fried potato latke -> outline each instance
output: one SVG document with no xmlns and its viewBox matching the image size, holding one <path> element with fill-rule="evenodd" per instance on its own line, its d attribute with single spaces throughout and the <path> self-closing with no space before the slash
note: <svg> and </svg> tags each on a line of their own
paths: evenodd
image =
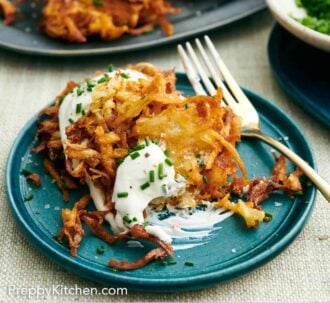
<svg viewBox="0 0 330 330">
<path fill-rule="evenodd" d="M 274 156 L 275 164 L 270 178 L 248 178 L 244 164 L 236 149 L 236 145 L 240 140 L 241 121 L 228 106 L 221 106 L 222 94 L 220 88 L 215 96 L 185 96 L 176 89 L 175 73 L 173 71 L 161 72 L 147 62 L 128 67 L 142 73 L 147 77 L 136 81 L 124 78 L 119 69 L 115 76 L 95 86 L 92 91 L 92 101 L 86 114 L 66 127 L 67 138 L 65 154 L 60 140 L 58 114 L 61 101 L 77 84 L 70 81 L 65 90 L 57 97 L 54 105 L 42 111 L 37 123 L 40 143 L 34 150 L 38 152 L 46 151 L 49 158 L 46 169 L 52 175 L 60 189 L 64 173 L 83 185 L 89 179 L 105 194 L 107 210 L 115 215 L 115 209 L 111 199 L 118 165 L 131 149 L 146 138 L 156 141 L 169 152 L 169 157 L 173 160 L 176 173 L 184 177 L 186 184 L 185 193 L 179 196 L 168 198 L 166 202 L 174 206 L 183 207 L 193 207 L 204 201 L 212 201 L 216 207 L 228 209 L 241 216 L 249 228 L 256 228 L 260 222 L 270 220 L 260 205 L 274 190 L 281 190 L 291 195 L 303 189 L 299 180 L 301 173 L 299 169 L 287 175 L 287 163 L 283 156 Z M 155 259 L 162 259 L 172 254 L 172 247 L 149 234 L 141 226 L 127 227 L 127 231 L 116 236 L 112 234 L 104 223 L 105 212 L 94 212 L 86 211 L 79 202 L 72 210 L 66 209 L 62 212 L 63 226 L 62 234 L 68 238 L 72 254 L 75 254 L 84 233 L 81 226 L 81 221 L 85 222 L 93 234 L 110 244 L 126 237 L 131 237 L 151 241 L 158 246 L 144 257 L 132 263 L 128 262 L 111 261 L 109 265 L 115 268 L 128 270 L 138 268 Z M 231 200 L 232 195 L 239 197 L 236 202 Z M 72 162 L 79 164 L 73 169 Z M 62 190 L 64 198 L 67 198 L 66 192 Z"/>
<path fill-rule="evenodd" d="M 82 43 L 86 42 L 88 37 L 98 37 L 103 40 L 107 41 L 119 38 L 124 34 L 128 34 L 137 36 L 152 31 L 156 25 L 159 25 L 167 36 L 172 35 L 174 31 L 172 24 L 166 19 L 166 15 L 179 13 L 180 9 L 172 7 L 170 3 L 164 0 L 55 0 L 45 0 L 39 25 L 40 30 L 49 36 L 55 38 L 63 39 L 75 43 Z M 8 25 L 14 22 L 15 18 L 16 8 L 12 3 L 7 0 L 0 0 L 0 10 L 5 18 L 4 23 Z"/>
</svg>

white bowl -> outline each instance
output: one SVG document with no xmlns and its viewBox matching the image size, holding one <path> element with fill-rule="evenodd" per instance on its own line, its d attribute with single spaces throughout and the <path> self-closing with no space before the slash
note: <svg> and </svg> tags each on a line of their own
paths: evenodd
<svg viewBox="0 0 330 330">
<path fill-rule="evenodd" d="M 306 11 L 302 8 L 297 7 L 295 0 L 266 0 L 269 8 L 275 18 L 278 22 L 280 24 L 298 38 L 307 43 L 313 46 L 328 52 L 330 52 L 330 36 L 313 30 L 303 25 L 295 20 L 294 18 L 302 18 L 306 15 Z"/>
</svg>

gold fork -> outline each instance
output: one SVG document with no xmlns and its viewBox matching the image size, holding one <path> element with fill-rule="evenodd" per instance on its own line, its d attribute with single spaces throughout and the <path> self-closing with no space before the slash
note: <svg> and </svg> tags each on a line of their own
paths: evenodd
<svg viewBox="0 0 330 330">
<path fill-rule="evenodd" d="M 245 138 L 255 138 L 263 141 L 279 151 L 293 163 L 300 168 L 303 172 L 325 197 L 330 203 L 330 185 L 305 161 L 294 152 L 277 140 L 260 131 L 260 120 L 257 111 L 241 89 L 224 63 L 210 38 L 204 35 L 205 47 L 199 39 L 195 39 L 196 45 L 199 52 L 199 57 L 189 42 L 186 43 L 186 51 L 182 45 L 178 45 L 178 49 L 179 55 L 184 67 L 188 78 L 194 90 L 197 95 L 215 95 L 216 91 L 215 85 L 223 90 L 223 103 L 230 106 L 235 113 L 242 118 L 242 129 L 241 136 Z M 213 80 L 212 82 L 209 77 L 209 72 Z M 222 82 L 222 78 L 225 81 L 226 85 Z M 208 68 L 208 73 L 204 68 Z"/>
</svg>

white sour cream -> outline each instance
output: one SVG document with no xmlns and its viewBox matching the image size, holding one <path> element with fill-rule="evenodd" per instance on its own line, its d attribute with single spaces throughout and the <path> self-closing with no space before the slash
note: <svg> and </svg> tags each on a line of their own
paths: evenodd
<svg viewBox="0 0 330 330">
<path fill-rule="evenodd" d="M 156 198 L 164 196 L 165 197 L 173 196 L 184 190 L 185 183 L 176 181 L 174 167 L 159 146 L 149 141 L 149 146 L 141 145 L 145 146 L 142 150 L 136 151 L 127 156 L 121 165 L 117 168 L 116 178 L 112 200 L 114 202 L 117 213 L 115 219 L 116 225 L 123 230 L 128 226 L 132 226 L 137 223 L 143 224 L 145 220 L 143 214 L 149 203 Z M 146 229 L 149 233 L 154 235 L 167 242 L 171 241 L 171 237 L 164 232 L 159 226 L 147 226 Z"/>
</svg>

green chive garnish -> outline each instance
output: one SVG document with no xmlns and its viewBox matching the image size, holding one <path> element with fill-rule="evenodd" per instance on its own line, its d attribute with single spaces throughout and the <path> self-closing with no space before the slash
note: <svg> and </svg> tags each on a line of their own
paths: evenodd
<svg viewBox="0 0 330 330">
<path fill-rule="evenodd" d="M 108 72 L 113 72 L 114 71 L 114 67 L 113 64 L 109 64 L 108 67 Z"/>
<path fill-rule="evenodd" d="M 149 171 L 149 180 L 151 183 L 155 181 L 155 174 L 154 170 L 150 170 L 152 171 Z"/>
<path fill-rule="evenodd" d="M 143 183 L 145 184 L 140 185 L 140 189 L 143 190 L 148 189 L 146 188 L 150 187 L 150 183 L 148 182 Z"/>
<path fill-rule="evenodd" d="M 166 164 L 170 166 L 173 166 L 174 162 L 173 164 L 173 161 L 168 158 L 166 158 L 165 161 Z"/>
<path fill-rule="evenodd" d="M 160 265 L 165 266 L 169 263 L 168 262 L 164 260 L 160 262 Z"/>
<path fill-rule="evenodd" d="M 122 78 L 127 79 L 130 77 L 129 74 L 125 73 L 126 72 L 121 72 L 120 74 Z"/>
<path fill-rule="evenodd" d="M 24 201 L 29 201 L 33 199 L 33 195 L 31 194 L 26 194 L 24 197 Z"/>
<path fill-rule="evenodd" d="M 83 94 L 84 90 L 83 89 L 82 90 L 80 86 L 77 90 L 77 96 L 79 96 Z"/>
<path fill-rule="evenodd" d="M 187 102 L 184 107 L 186 110 L 189 108 L 189 104 Z"/>
<path fill-rule="evenodd" d="M 146 137 L 145 140 L 144 138 L 146 146 L 149 146 L 150 145 L 150 141 L 149 138 Z"/>
<path fill-rule="evenodd" d="M 101 246 L 96 249 L 97 254 L 104 254 L 105 250 L 106 249 L 102 246 Z"/>
<path fill-rule="evenodd" d="M 120 158 L 118 159 L 116 159 L 116 164 L 119 165 L 123 163 L 124 161 L 124 159 Z"/>
<path fill-rule="evenodd" d="M 63 102 L 66 95 L 62 95 L 59 100 L 59 104 L 60 106 Z"/>
<path fill-rule="evenodd" d="M 121 193 L 117 193 L 117 197 L 120 198 L 127 198 L 128 196 L 128 192 L 119 192 Z"/>
<path fill-rule="evenodd" d="M 169 149 L 165 149 L 164 152 L 164 153 L 167 157 L 168 155 L 169 157 L 170 151 Z"/>
<path fill-rule="evenodd" d="M 265 219 L 270 221 L 271 220 L 272 220 L 273 215 L 271 213 L 265 212 Z"/>
<path fill-rule="evenodd" d="M 127 216 L 126 214 L 123 218 L 124 221 L 129 224 L 130 223 L 133 221 L 129 218 L 128 214 Z"/>
<path fill-rule="evenodd" d="M 93 0 L 93 4 L 96 6 L 102 6 L 103 4 L 101 0 Z"/>
<path fill-rule="evenodd" d="M 177 264 L 177 262 L 173 260 L 172 260 L 168 262 L 169 265 L 173 265 Z"/>
<path fill-rule="evenodd" d="M 194 263 L 190 262 L 187 261 L 187 263 L 186 261 L 184 265 L 186 266 L 190 266 L 190 267 L 194 266 Z"/>
<path fill-rule="evenodd" d="M 84 109 L 82 109 L 82 112 L 81 112 L 84 117 L 86 113 Z"/>
<path fill-rule="evenodd" d="M 303 191 L 298 191 L 293 194 L 296 196 L 302 196 L 303 195 Z"/>
<path fill-rule="evenodd" d="M 145 148 L 145 145 L 143 144 L 139 144 L 137 145 L 131 149 L 132 152 L 135 151 L 141 150 Z"/>
<path fill-rule="evenodd" d="M 106 75 L 105 75 L 96 82 L 99 84 L 103 83 L 109 80 L 109 77 Z"/>
<path fill-rule="evenodd" d="M 130 156 L 133 160 L 139 157 L 140 156 L 139 152 L 135 152 L 131 154 L 130 155 Z"/>
<path fill-rule="evenodd" d="M 74 121 L 72 118 L 69 118 L 69 121 L 71 124 L 75 122 Z"/>
<path fill-rule="evenodd" d="M 24 175 L 24 176 L 28 176 L 32 174 L 33 174 L 30 170 L 23 168 L 22 168 L 20 173 Z"/>
<path fill-rule="evenodd" d="M 161 181 L 164 177 L 163 171 L 164 167 L 162 163 L 161 162 L 158 166 L 158 177 Z"/>
<path fill-rule="evenodd" d="M 91 92 L 93 87 L 95 87 L 95 83 L 92 81 L 88 81 L 87 84 L 87 90 Z"/>
<path fill-rule="evenodd" d="M 143 224 L 144 227 L 146 227 L 150 225 L 151 224 L 147 221 L 144 221 Z"/>
<path fill-rule="evenodd" d="M 76 106 L 76 112 L 77 114 L 81 113 L 82 109 L 82 103 L 78 103 Z"/>
<path fill-rule="evenodd" d="M 132 221 L 135 222 L 139 221 L 138 220 L 136 217 L 133 217 Z"/>
<path fill-rule="evenodd" d="M 208 183 L 208 178 L 205 176 L 203 176 L 203 183 L 206 184 Z"/>
<path fill-rule="evenodd" d="M 158 145 L 159 144 L 159 140 L 157 139 L 155 139 L 151 141 L 153 142 L 153 143 Z"/>
</svg>

